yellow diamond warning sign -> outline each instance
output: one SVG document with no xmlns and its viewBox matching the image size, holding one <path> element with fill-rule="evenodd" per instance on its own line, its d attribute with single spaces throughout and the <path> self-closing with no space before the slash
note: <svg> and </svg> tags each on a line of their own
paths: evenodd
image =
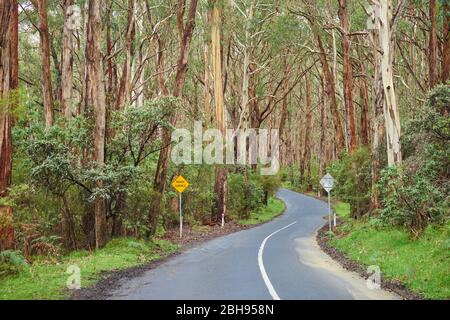
<svg viewBox="0 0 450 320">
<path fill-rule="evenodd" d="M 172 183 L 173 188 L 179 192 L 180 193 L 184 192 L 184 191 L 189 185 L 188 181 L 182 176 L 181 175 L 177 177 Z"/>
</svg>

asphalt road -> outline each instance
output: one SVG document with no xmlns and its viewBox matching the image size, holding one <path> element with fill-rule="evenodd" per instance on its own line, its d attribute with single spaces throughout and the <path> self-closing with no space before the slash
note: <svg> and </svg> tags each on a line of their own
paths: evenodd
<svg viewBox="0 0 450 320">
<path fill-rule="evenodd" d="M 285 214 L 271 222 L 251 229 L 232 234 L 206 242 L 175 257 L 137 278 L 121 280 L 120 287 L 112 292 L 110 299 L 180 299 L 233 300 L 248 299 L 255 300 L 290 299 L 397 299 L 395 295 L 382 290 L 371 290 L 367 288 L 366 281 L 358 276 L 343 269 L 322 252 L 315 241 L 315 232 L 326 222 L 323 217 L 328 214 L 327 203 L 284 189 L 279 191 L 278 196 L 288 205 Z"/>
</svg>

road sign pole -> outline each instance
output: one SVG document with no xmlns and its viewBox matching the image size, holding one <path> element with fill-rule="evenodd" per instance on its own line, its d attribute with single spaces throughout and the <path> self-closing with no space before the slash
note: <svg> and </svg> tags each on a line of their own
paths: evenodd
<svg viewBox="0 0 450 320">
<path fill-rule="evenodd" d="M 182 194 L 184 191 L 189 185 L 188 181 L 182 177 L 180 174 L 172 183 L 173 188 L 179 193 L 179 210 L 180 230 L 180 239 L 182 238 L 183 232 L 183 224 L 182 205 Z"/>
<path fill-rule="evenodd" d="M 331 191 L 332 190 L 328 191 L 328 198 L 329 214 L 329 229 L 330 233 L 332 231 L 331 222 L 331 206 L 330 195 Z"/>
<path fill-rule="evenodd" d="M 333 210 L 334 223 L 334 227 L 336 227 L 337 222 L 336 221 L 336 212 L 337 211 Z M 331 194 L 331 191 L 330 192 Z"/>
<path fill-rule="evenodd" d="M 328 197 L 329 217 L 329 230 L 331 233 L 332 229 L 332 225 L 331 210 L 331 190 L 333 189 L 334 183 L 334 179 L 328 172 L 320 181 L 321 186 L 327 191 Z M 336 213 L 334 213 L 334 227 L 336 227 Z"/>
<path fill-rule="evenodd" d="M 180 191 L 179 196 L 179 204 L 180 220 L 180 240 L 182 237 L 183 228 L 183 224 L 182 207 L 182 194 Z"/>
</svg>

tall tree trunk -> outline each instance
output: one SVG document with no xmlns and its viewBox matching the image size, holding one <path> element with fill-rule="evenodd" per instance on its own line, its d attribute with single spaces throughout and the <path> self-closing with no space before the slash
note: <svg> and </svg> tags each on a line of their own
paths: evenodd
<svg viewBox="0 0 450 320">
<path fill-rule="evenodd" d="M 436 18 L 436 0 L 430 0 L 429 3 L 430 8 L 429 9 L 430 30 L 429 41 L 429 85 L 430 89 L 436 85 L 438 80 L 436 67 L 437 65 L 437 41 Z"/>
<path fill-rule="evenodd" d="M 211 37 L 212 59 L 212 64 L 214 87 L 214 96 L 216 115 L 216 123 L 217 129 L 221 131 L 222 135 L 225 136 L 226 129 L 224 104 L 223 83 L 222 70 L 221 43 L 220 41 L 221 37 L 220 30 L 221 26 L 220 21 L 220 12 L 215 2 L 212 9 L 212 18 Z M 215 190 L 216 200 L 214 213 L 216 222 L 221 221 L 223 217 L 225 217 L 227 209 L 227 170 L 221 165 L 217 165 L 215 171 L 216 175 L 215 180 Z"/>
<path fill-rule="evenodd" d="M 305 168 L 308 168 L 309 166 L 311 155 L 311 143 L 312 117 L 312 112 L 311 89 L 311 85 L 310 80 L 308 74 L 306 74 L 305 79 L 305 88 L 306 106 L 305 115 L 306 113 L 305 130 L 304 141 L 303 146 L 303 150 L 300 167 L 300 176 L 303 181 L 304 177 Z"/>
<path fill-rule="evenodd" d="M 361 144 L 368 147 L 369 141 L 369 132 L 368 128 L 369 126 L 368 122 L 369 102 L 369 96 L 367 80 L 365 77 L 362 77 L 360 81 L 361 81 L 360 86 L 360 101 L 361 105 L 360 126 L 360 134 Z"/>
<path fill-rule="evenodd" d="M 378 72 L 376 83 L 375 92 L 375 100 L 373 114 L 373 133 L 371 149 L 372 160 L 371 161 L 371 176 L 372 180 L 371 189 L 371 207 L 373 211 L 379 209 L 380 205 L 379 193 L 376 185 L 377 185 L 379 178 L 381 169 L 382 159 L 382 152 L 380 148 L 385 131 L 383 118 L 384 98 L 384 93 L 382 89 L 381 77 L 381 73 Z"/>
<path fill-rule="evenodd" d="M 64 25 L 63 29 L 62 50 L 62 61 L 61 100 L 61 106 L 62 112 L 66 119 L 72 118 L 72 98 L 73 76 L 73 46 L 71 22 L 71 16 L 70 7 L 74 4 L 74 0 L 64 0 L 64 4 L 63 8 L 64 12 Z"/>
<path fill-rule="evenodd" d="M 139 47 L 139 52 L 137 56 L 137 62 L 133 65 L 135 65 L 136 72 L 132 72 L 133 76 L 132 87 L 135 95 L 134 99 L 135 99 L 134 105 L 137 107 L 144 107 L 145 95 L 144 89 L 145 87 L 145 73 L 147 62 L 148 55 L 147 52 L 144 55 L 143 49 Z M 138 2 L 135 6 L 134 11 L 136 16 L 135 21 L 135 32 L 138 38 L 140 39 L 144 33 L 144 25 L 143 16 L 138 12 L 142 12 L 144 9 L 143 4 Z M 132 52 L 136 50 L 134 49 Z"/>
<path fill-rule="evenodd" d="M 79 93 L 80 99 L 77 108 L 77 115 L 84 115 L 86 111 L 86 86 L 87 88 L 86 79 L 86 64 L 81 62 L 82 60 L 80 59 L 78 64 L 78 71 L 80 79 Z M 77 31 L 76 45 L 78 53 L 75 57 L 81 56 L 83 50 L 86 50 L 85 46 L 80 40 L 82 32 L 84 37 L 87 33 L 87 21 L 88 3 L 86 2 L 82 8 L 81 11 L 83 31 Z"/>
<path fill-rule="evenodd" d="M 325 140 L 326 136 L 325 121 L 326 121 L 325 116 L 325 90 L 323 76 L 324 75 L 320 74 L 320 87 L 322 94 L 320 100 L 320 116 L 319 120 L 320 126 L 319 125 L 320 130 L 319 151 L 319 178 L 323 177 L 325 169 L 326 163 Z M 319 188 L 318 196 L 321 197 L 323 193 L 323 189 Z"/>
<path fill-rule="evenodd" d="M 0 198 L 7 196 L 9 187 L 11 182 L 13 149 L 11 131 L 13 124 L 13 118 L 12 111 L 18 104 L 18 6 L 17 1 L 2 1 L 0 4 Z M 8 206 L 0 206 L 0 251 L 14 248 L 14 243 L 13 210 Z"/>
<path fill-rule="evenodd" d="M 361 74 L 359 91 L 360 95 L 361 112 L 360 117 L 360 143 L 365 146 L 368 146 L 370 141 L 369 136 L 369 127 L 370 127 L 368 114 L 369 110 L 369 93 L 368 78 L 369 76 L 367 72 L 366 67 L 364 63 L 363 57 L 361 54 L 361 50 L 358 50 L 358 57 L 360 61 L 360 66 Z"/>
<path fill-rule="evenodd" d="M 45 124 L 46 128 L 51 127 L 54 123 L 54 106 L 52 86 L 51 78 L 50 51 L 50 46 L 48 25 L 46 0 L 31 0 L 34 6 L 38 13 L 39 21 L 39 29 L 41 48 L 41 57 L 42 79 L 43 92 L 45 115 Z"/>
<path fill-rule="evenodd" d="M 243 63 L 242 90 L 241 104 L 242 112 L 242 126 L 246 131 L 249 127 L 250 117 L 249 92 L 250 74 L 249 69 L 251 57 L 251 52 L 250 47 L 252 46 L 251 29 L 251 25 L 254 13 L 254 1 L 251 1 L 249 6 L 246 12 L 245 35 L 243 47 L 243 56 L 244 54 Z M 282 136 L 280 133 L 280 137 Z"/>
<path fill-rule="evenodd" d="M 372 31 L 372 39 L 374 48 L 375 68 L 373 122 L 372 157 L 372 182 L 371 205 L 373 210 L 377 210 L 380 207 L 379 196 L 376 186 L 380 174 L 382 158 L 379 148 L 383 137 L 383 131 L 385 131 L 387 145 L 388 165 L 401 164 L 400 140 L 400 126 L 395 94 L 393 83 L 393 72 L 392 68 L 394 55 L 393 50 L 395 46 L 395 31 L 398 20 L 401 15 L 405 5 L 406 1 L 402 0 L 399 1 L 395 16 L 392 16 L 392 2 L 389 0 L 380 0 L 375 7 L 371 17 L 374 28 Z M 380 119 L 384 114 L 384 122 Z"/>
<path fill-rule="evenodd" d="M 112 48 L 111 33 L 111 13 L 112 9 L 111 0 L 106 0 L 105 24 L 106 38 L 106 54 L 108 58 L 107 61 L 107 68 L 108 80 L 106 88 L 106 103 L 110 111 L 116 97 L 114 87 L 114 79 L 115 81 L 114 71 L 113 60 L 111 56 L 113 47 Z"/>
<path fill-rule="evenodd" d="M 345 149 L 345 143 L 343 130 L 342 125 L 339 114 L 338 105 L 336 97 L 335 79 L 332 73 L 328 62 L 326 53 L 321 39 L 319 35 L 316 36 L 317 43 L 319 47 L 319 55 L 324 75 L 327 94 L 330 105 L 330 110 L 333 117 L 333 123 L 337 141 L 337 146 L 339 149 L 341 151 Z"/>
<path fill-rule="evenodd" d="M 371 184 L 371 207 L 374 212 L 380 207 L 379 193 L 376 186 L 379 178 L 381 167 L 381 159 L 382 159 L 380 147 L 384 133 L 384 128 L 383 113 L 385 101 L 382 79 L 381 62 L 381 55 L 379 49 L 379 44 L 380 40 L 379 35 L 379 27 L 376 29 L 372 30 L 372 36 L 374 60 L 375 69 L 374 73 L 373 92 L 374 99 L 373 104 L 373 122 L 372 133 L 373 133 L 371 149 L 371 179 L 372 177 Z M 379 25 L 379 16 L 380 8 L 376 6 L 372 17 L 374 25 Z"/>
<path fill-rule="evenodd" d="M 204 74 L 204 109 L 205 119 L 207 122 L 212 121 L 211 100 L 210 85 L 211 87 L 210 76 L 211 71 L 210 68 L 210 54 L 211 56 L 209 41 L 205 39 L 204 50 L 205 67 Z"/>
<path fill-rule="evenodd" d="M 445 1 L 442 8 L 444 17 L 443 40 L 443 53 L 442 72 L 441 81 L 445 84 L 449 80 L 450 72 L 450 14 L 449 5 L 450 7 L 449 1 Z"/>
<path fill-rule="evenodd" d="M 204 18 L 203 18 L 205 26 L 203 36 L 204 34 L 204 90 L 203 94 L 204 100 L 204 113 L 205 117 L 203 118 L 207 121 L 206 125 L 213 121 L 213 113 L 211 109 L 211 91 L 210 93 L 211 85 L 211 70 L 210 66 L 211 62 L 210 63 L 211 58 L 210 41 L 209 28 L 207 27 L 210 23 L 211 17 L 211 11 L 209 7 L 204 13 Z"/>
<path fill-rule="evenodd" d="M 179 0 L 177 13 L 178 17 L 177 20 L 179 24 L 178 28 L 181 32 L 180 37 L 180 52 L 178 60 L 173 93 L 173 97 L 181 97 L 183 91 L 189 58 L 190 47 L 193 33 L 195 27 L 195 19 L 198 0 L 191 0 L 185 25 L 181 25 L 183 21 L 184 9 L 179 9 L 185 6 L 185 1 Z M 149 231 L 146 236 L 152 235 L 155 230 L 155 224 L 161 211 L 162 201 L 162 197 L 164 193 L 169 161 L 171 138 L 169 130 L 165 126 L 162 130 L 162 143 L 164 148 L 160 151 L 153 186 L 156 193 L 154 204 L 149 214 Z M 164 83 L 163 74 L 160 72 L 158 79 L 161 91 L 164 96 L 170 93 Z M 158 65 L 162 66 L 163 53 L 160 47 L 158 53 Z M 176 125 L 176 116 L 173 111 L 169 120 L 173 127 Z M 161 45 L 161 39 L 157 42 Z"/>
<path fill-rule="evenodd" d="M 281 111 L 280 116 L 279 132 L 279 136 L 282 142 L 282 147 L 286 145 L 286 138 L 284 134 L 284 129 L 286 124 L 287 114 L 288 113 L 287 106 L 287 98 L 289 91 L 289 70 L 287 62 L 287 52 L 283 62 L 284 68 L 283 66 L 284 71 L 283 88 L 283 94 Z"/>
<path fill-rule="evenodd" d="M 106 101 L 104 84 L 103 63 L 101 48 L 102 39 L 101 0 L 89 0 L 88 19 L 87 37 L 86 46 L 86 65 L 87 69 L 86 76 L 86 98 L 87 106 L 92 106 L 95 118 L 94 137 L 94 157 L 99 166 L 105 165 L 105 142 L 106 120 Z M 95 230 L 96 248 L 101 248 L 106 244 L 107 238 L 107 232 L 106 209 L 105 199 L 98 197 L 95 201 Z M 102 187 L 103 182 L 100 180 L 96 181 L 97 187 Z"/>
<path fill-rule="evenodd" d="M 352 151 L 357 147 L 356 134 L 355 121 L 353 99 L 353 74 L 351 54 L 350 42 L 348 34 L 349 30 L 349 23 L 347 9 L 347 0 L 339 0 L 339 10 L 338 12 L 342 29 L 343 63 L 344 98 L 346 114 L 348 115 L 349 132 L 350 136 L 349 147 L 350 151 Z"/>
<path fill-rule="evenodd" d="M 122 71 L 122 75 L 120 83 L 119 90 L 116 102 L 116 110 L 119 110 L 125 104 L 129 103 L 131 100 L 131 70 L 132 66 L 133 44 L 134 39 L 135 35 L 135 27 L 134 8 L 135 4 L 134 0 L 128 0 L 128 17 L 126 39 L 125 38 L 126 46 L 126 54 L 124 63 Z"/>
<path fill-rule="evenodd" d="M 392 0 L 380 0 L 380 26 L 379 30 L 380 46 L 382 54 L 381 61 L 382 78 L 384 94 L 385 98 L 384 109 L 385 124 L 387 145 L 388 163 L 389 166 L 401 164 L 402 160 L 400 142 L 400 136 L 401 132 L 399 112 L 397 107 L 397 103 L 393 79 L 393 63 L 394 49 L 393 32 L 396 32 L 391 28 L 392 6 Z"/>
</svg>

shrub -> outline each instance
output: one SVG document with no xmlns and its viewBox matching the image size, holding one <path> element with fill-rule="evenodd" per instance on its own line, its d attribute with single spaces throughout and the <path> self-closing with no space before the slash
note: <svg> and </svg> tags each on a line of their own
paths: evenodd
<svg viewBox="0 0 450 320">
<path fill-rule="evenodd" d="M 19 273 L 22 269 L 28 265 L 27 261 L 23 256 L 20 251 L 12 250 L 7 250 L 0 252 L 0 278 Z"/>
<path fill-rule="evenodd" d="M 380 191 L 383 208 L 381 212 L 381 217 L 384 223 L 395 225 L 403 225 L 417 238 L 430 223 L 440 224 L 446 221 L 450 215 L 449 201 L 450 179 L 450 157 L 450 122 L 449 118 L 450 98 L 450 88 L 446 86 L 438 86 L 430 92 L 428 99 L 424 106 L 413 115 L 412 119 L 405 124 L 402 142 L 405 160 L 402 167 L 390 168 L 383 171 L 378 187 Z"/>
<path fill-rule="evenodd" d="M 258 183 L 256 179 L 249 178 L 246 180 L 243 175 L 233 173 L 228 175 L 228 208 L 232 216 L 236 217 L 239 219 L 248 219 L 251 211 L 253 211 L 260 207 L 263 203 L 264 193 L 264 187 Z"/>
<path fill-rule="evenodd" d="M 405 226 L 411 233 L 414 237 L 418 237 L 429 223 L 441 223 L 445 221 L 445 217 L 449 215 L 449 207 L 448 196 L 439 188 L 435 186 L 432 177 L 425 166 L 413 174 L 406 174 L 403 167 L 391 167 L 382 171 L 381 177 L 378 186 L 382 200 L 382 208 L 380 217 L 385 224 Z"/>
<path fill-rule="evenodd" d="M 136 237 L 144 237 L 149 230 L 148 221 L 148 217 L 150 210 L 151 200 L 154 195 L 153 186 L 149 183 L 140 183 L 138 184 L 133 184 L 128 191 L 127 197 L 125 203 L 125 207 L 123 219 L 124 224 L 127 229 L 132 231 L 133 235 Z"/>
<path fill-rule="evenodd" d="M 351 154 L 344 154 L 342 159 L 335 161 L 328 167 L 328 171 L 335 179 L 335 186 L 332 193 L 350 204 L 351 209 L 350 216 L 353 218 L 359 218 L 369 213 L 371 185 L 371 169 L 370 152 L 367 148 L 363 147 L 356 150 Z"/>
<path fill-rule="evenodd" d="M 306 172 L 302 176 L 299 168 L 293 165 L 286 168 L 281 169 L 277 176 L 281 179 L 282 184 L 288 188 L 291 188 L 299 192 L 317 191 L 320 187 L 319 182 L 319 162 L 317 158 L 312 158 L 310 164 L 310 168 L 305 168 Z"/>
<path fill-rule="evenodd" d="M 70 122 L 59 118 L 51 128 L 44 128 L 43 124 L 36 121 L 31 123 L 19 121 L 14 129 L 14 141 L 18 141 L 14 169 L 15 184 L 10 191 L 11 196 L 7 199 L 15 209 L 15 217 L 18 224 L 39 224 L 39 237 L 56 233 L 61 234 L 67 249 L 75 249 L 82 229 L 87 242 L 91 241 L 93 228 L 90 222 L 92 203 L 97 198 L 105 198 L 108 221 L 113 221 L 112 232 L 116 236 L 116 231 L 121 229 L 116 222 L 122 218 L 128 191 L 135 185 L 141 185 L 150 163 L 156 160 L 151 158 L 160 150 L 161 144 L 158 133 L 161 127 L 171 127 L 167 122 L 168 115 L 179 100 L 168 97 L 149 100 L 141 108 L 130 107 L 111 113 L 110 135 L 108 140 L 106 165 L 99 165 L 83 151 L 93 149 L 92 140 L 93 121 L 82 116 L 75 117 Z M 135 203 L 133 209 L 137 212 L 130 220 L 134 231 L 144 229 L 149 223 L 143 219 L 149 214 L 141 215 L 144 206 L 149 206 L 150 197 L 141 195 L 138 201 L 136 191 L 129 200 Z M 20 248 L 27 246 L 29 235 L 24 235 Z M 101 186 L 95 182 L 102 180 Z M 140 218 L 136 218 L 136 214 L 141 214 Z M 30 113 L 29 118 L 35 117 Z"/>
<path fill-rule="evenodd" d="M 213 188 L 214 190 L 215 167 L 207 164 L 184 167 L 179 169 L 182 174 L 190 183 L 189 187 L 184 191 L 182 205 L 185 218 L 185 222 L 192 225 L 197 224 L 211 224 L 211 214 L 214 196 Z M 178 207 L 175 205 L 178 201 L 178 192 L 173 192 L 168 195 L 168 206 L 169 210 Z M 178 222 L 178 212 L 176 209 L 175 216 Z"/>
<path fill-rule="evenodd" d="M 282 182 L 281 181 L 280 176 L 276 175 L 264 176 L 257 175 L 253 175 L 252 180 L 254 181 L 261 186 L 262 189 L 264 194 L 263 201 L 264 205 L 268 206 L 268 201 L 270 197 L 272 197 L 281 186 Z"/>
</svg>

